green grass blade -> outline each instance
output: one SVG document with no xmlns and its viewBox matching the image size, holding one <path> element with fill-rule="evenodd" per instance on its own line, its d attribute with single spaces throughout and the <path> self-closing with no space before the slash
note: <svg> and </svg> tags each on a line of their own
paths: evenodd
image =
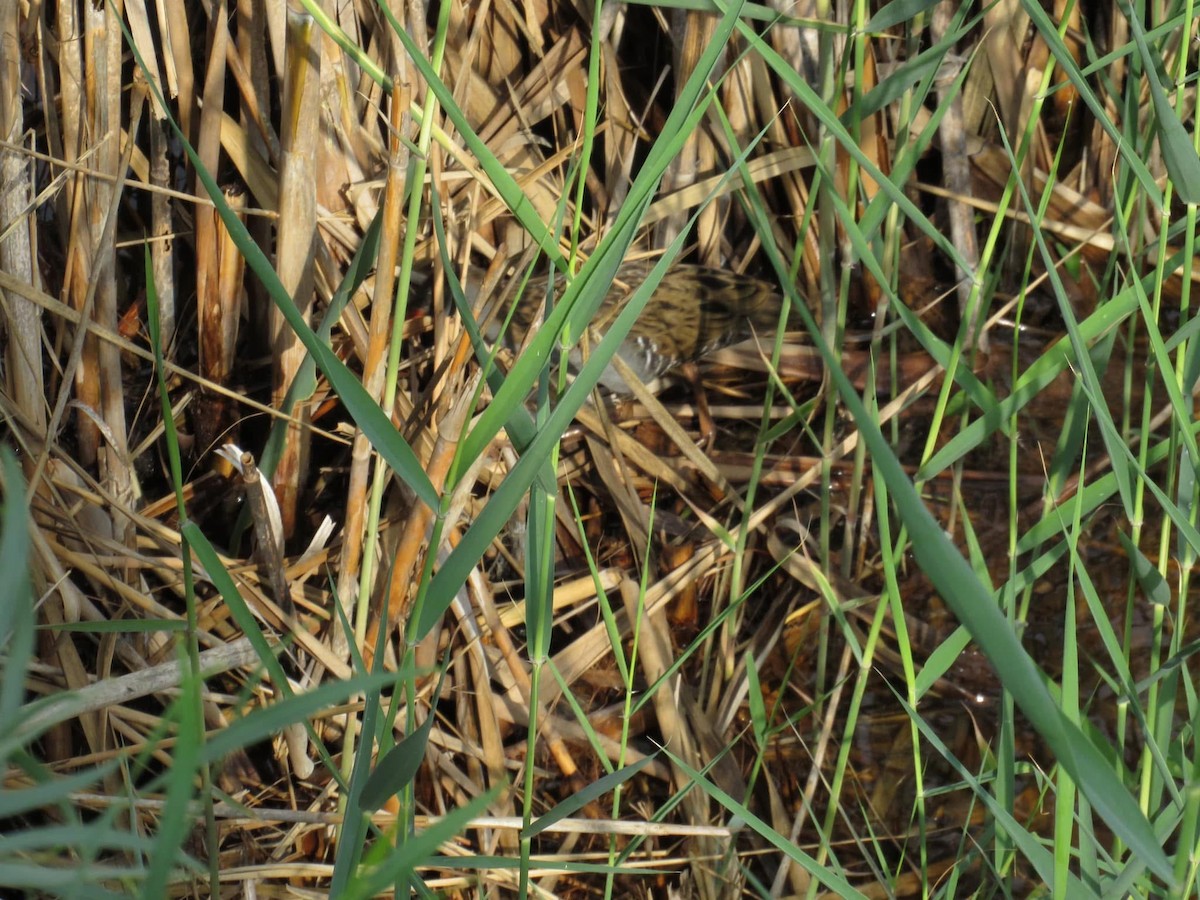
<svg viewBox="0 0 1200 900">
<path fill-rule="evenodd" d="M 34 649 L 34 629 L 32 592 L 29 580 L 28 563 L 30 551 L 29 512 L 20 467 L 8 446 L 0 446 L 0 466 L 3 470 L 4 501 L 0 521 L 0 721 L 16 723 L 25 695 L 25 679 Z M 7 754 L 0 751 L 0 762 L 7 760 Z"/>
<path fill-rule="evenodd" d="M 1142 62 L 1142 74 L 1149 89 L 1152 104 L 1157 122 L 1160 145 L 1172 187 L 1183 202 L 1190 204 L 1200 203 L 1200 160 L 1190 138 L 1165 92 L 1159 78 L 1164 48 L 1158 48 L 1157 54 L 1150 50 L 1141 21 L 1141 17 L 1126 0 L 1119 0 L 1118 5 L 1128 21 L 1135 45 Z"/>
</svg>

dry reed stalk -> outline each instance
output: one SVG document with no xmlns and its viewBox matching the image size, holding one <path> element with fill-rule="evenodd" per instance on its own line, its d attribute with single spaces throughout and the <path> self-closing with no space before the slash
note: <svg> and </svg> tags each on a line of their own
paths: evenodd
<svg viewBox="0 0 1200 900">
<path fill-rule="evenodd" d="M 212 271 L 199 281 L 197 297 L 198 359 L 201 377 L 225 387 L 234 368 L 240 321 L 245 305 L 244 278 L 245 260 L 214 209 L 198 207 L 195 214 L 199 236 L 201 219 L 209 222 L 203 229 L 209 249 L 207 254 Z M 237 434 L 228 432 L 236 414 L 225 395 L 202 390 L 199 413 L 194 417 L 199 454 L 205 455 L 227 441 L 237 442 Z M 244 220 L 245 193 L 239 188 L 225 188 L 224 201 Z"/>
<path fill-rule="evenodd" d="M 100 177 L 77 176 L 70 209 L 62 220 L 69 223 L 68 264 L 64 289 L 83 320 L 115 332 L 117 324 L 114 235 L 124 176 L 129 160 L 129 147 L 122 155 L 120 143 L 120 31 L 111 12 L 91 8 L 85 11 L 85 38 L 63 54 L 84 53 L 87 63 L 82 83 L 69 92 L 64 84 L 64 107 L 83 117 L 86 129 L 76 122 L 72 136 L 76 141 L 83 132 L 96 136 L 89 169 Z M 117 507 L 126 508 L 136 494 L 127 446 L 120 357 L 111 347 L 104 347 L 85 329 L 78 329 L 65 370 L 67 380 L 73 377 L 88 402 L 79 411 L 83 424 L 79 435 L 81 455 L 90 462 L 98 461 L 101 477 L 111 491 Z M 125 537 L 127 524 L 119 509 L 112 509 L 114 533 Z M 56 424 L 68 398 L 64 389 L 51 420 Z M 140 118 L 142 106 L 135 95 L 130 108 L 134 123 Z M 93 439 L 102 433 L 105 439 L 102 448 Z"/>
<path fill-rule="evenodd" d="M 83 162 L 92 152 L 84 143 L 86 115 L 85 96 L 84 42 L 79 39 L 84 29 L 73 0 L 61 0 L 57 10 L 57 41 L 61 115 L 58 129 L 50 130 L 52 153 L 70 163 Z M 67 223 L 66 267 L 62 294 L 77 311 L 84 314 L 92 263 L 91 247 L 84 210 L 86 204 L 87 176 L 79 169 L 70 181 L 70 188 L 64 193 L 58 221 Z M 100 382 L 95 339 L 84 337 L 79 351 L 80 361 L 73 375 L 75 382 L 75 398 L 82 404 L 93 409 L 99 409 Z M 94 465 L 99 447 L 99 429 L 81 410 L 75 417 L 79 459 L 86 466 Z M 87 309 L 85 318 L 90 319 L 92 314 Z"/>
<path fill-rule="evenodd" d="M 321 59 L 324 40 L 312 17 L 289 1 L 287 25 L 287 47 L 282 118 L 279 217 L 277 224 L 276 270 L 283 285 L 306 320 L 311 316 L 314 288 L 314 257 L 318 236 L 316 230 L 316 178 L 319 128 L 314 118 L 319 116 Z M 294 414 L 274 476 L 274 486 L 279 500 L 285 533 L 289 538 L 295 530 L 298 498 L 306 469 L 311 436 L 308 427 L 309 404 L 303 404 Z M 271 320 L 274 406 L 281 406 L 288 388 L 307 352 L 276 308 L 271 309 Z"/>
<path fill-rule="evenodd" d="M 42 707 L 23 727 L 33 730 L 42 724 L 64 717 L 64 710 L 72 717 L 88 713 L 101 713 L 115 705 L 124 704 L 153 693 L 170 691 L 179 687 L 183 679 L 183 665 L 176 659 L 149 668 L 141 667 L 127 675 L 94 681 L 73 694 L 62 696 L 52 704 Z M 206 679 L 238 667 L 253 668 L 259 661 L 255 651 L 247 638 L 242 638 L 200 653 L 201 671 Z"/>
<path fill-rule="evenodd" d="M 1018 3 L 1005 2 L 988 7 L 984 15 L 984 30 L 980 44 L 982 59 L 967 75 L 963 91 L 964 117 L 967 132 L 974 137 L 996 128 L 997 122 L 1010 135 L 1016 135 L 1009 129 L 1024 118 L 1022 108 L 1028 106 L 1026 59 L 1013 49 L 1022 47 L 1029 25 L 1029 17 Z"/>
<path fill-rule="evenodd" d="M 884 110 L 857 121 L 858 147 L 884 176 L 890 176 L 893 168 L 893 155 L 889 138 L 890 126 Z M 850 158 L 848 154 L 839 154 L 839 189 L 844 197 L 853 195 L 864 198 L 856 204 L 859 213 L 879 194 L 879 183 L 862 165 L 855 168 L 857 182 L 851 191 L 848 177 Z M 867 51 L 863 55 L 862 71 L 855 84 L 855 96 L 863 96 L 878 85 L 876 57 L 879 52 L 878 42 L 868 40 Z M 871 274 L 863 271 L 862 289 L 866 309 L 878 310 L 886 303 L 885 290 Z M 883 271 L 890 276 L 892 264 L 883 265 Z M 881 313 L 879 321 L 885 317 Z M 853 101 L 853 95 L 847 99 Z"/>
<path fill-rule="evenodd" d="M 817 87 L 814 76 L 819 58 L 818 32 L 816 28 L 800 27 L 771 28 L 766 36 L 770 44 L 810 86 Z M 819 21 L 822 17 L 818 8 L 817 0 L 768 0 L 767 6 L 782 15 Z"/>
<path fill-rule="evenodd" d="M 322 58 L 317 96 L 320 106 L 320 124 L 317 130 L 314 158 L 317 162 L 315 174 L 317 212 L 323 222 L 314 244 L 317 278 L 323 294 L 331 294 L 361 238 L 361 232 L 341 227 L 341 223 L 350 220 L 346 185 L 361 183 L 366 178 L 356 158 L 369 155 L 359 127 L 347 121 L 349 100 L 344 96 L 346 77 L 340 47 L 321 32 Z M 359 193 L 359 199 L 362 212 L 361 226 L 368 226 L 376 210 L 371 194 Z M 324 236 L 325 228 L 329 230 L 329 237 Z"/>
<path fill-rule="evenodd" d="M 188 7 L 184 4 L 156 4 L 160 37 L 159 45 L 164 49 L 161 59 L 166 78 L 166 98 L 175 100 L 177 105 L 177 121 L 185 136 L 195 145 L 197 135 L 195 130 L 199 111 L 198 102 L 200 98 L 195 85 L 196 65 L 192 55 L 193 37 L 188 22 Z"/>
<path fill-rule="evenodd" d="M 268 498 L 263 480 L 252 453 L 244 451 L 239 459 L 242 485 L 253 523 L 259 564 L 260 578 L 270 585 L 272 599 L 290 622 L 296 618 L 296 611 L 291 595 L 284 564 L 284 542 L 281 525 Z"/>
<path fill-rule="evenodd" d="M 701 55 L 707 48 L 716 26 L 714 17 L 698 12 L 678 9 L 666 12 L 668 23 L 676 90 L 682 90 Z M 678 155 L 673 159 L 662 180 L 662 188 L 668 192 L 684 188 L 711 171 L 716 149 L 701 127 L 686 135 Z M 721 261 L 704 257 L 716 253 L 717 247 L 713 244 L 716 221 L 715 211 L 710 205 L 697 223 L 695 233 L 701 249 L 701 262 L 711 264 Z M 680 232 L 687 220 L 684 214 L 659 222 L 652 238 L 653 246 L 667 247 Z M 718 73 L 725 65 L 723 60 L 717 66 Z"/>
<path fill-rule="evenodd" d="M 123 6 L 133 44 L 146 64 L 146 69 L 136 68 L 133 77 L 137 79 L 143 79 L 153 85 L 161 94 L 164 90 L 164 85 L 160 73 L 164 61 L 159 59 L 159 51 L 162 45 L 155 35 L 147 10 L 145 0 L 124 0 Z M 162 115 L 161 110 L 155 110 L 155 119 Z"/>
<path fill-rule="evenodd" d="M 79 620 L 89 601 L 70 579 L 56 557 L 52 532 L 45 530 L 49 517 L 40 514 L 37 504 L 42 497 L 53 494 L 54 489 L 44 477 L 37 480 L 33 512 L 35 526 L 30 529 L 33 554 L 31 569 L 35 587 L 46 600 L 41 606 L 41 616 L 51 622 L 74 622 Z M 41 629 L 38 636 L 37 654 L 51 672 L 61 672 L 64 684 L 76 669 L 73 662 L 78 656 L 68 633 L 59 637 L 52 629 Z M 70 723 L 57 723 L 48 728 L 42 739 L 46 758 L 56 762 L 70 759 L 73 753 Z M 50 452 L 43 445 L 45 438 L 41 432 L 28 435 L 27 444 L 38 448 L 43 458 Z M 104 516 L 106 526 L 109 520 Z"/>
<path fill-rule="evenodd" d="M 756 72 L 763 69 L 761 58 L 754 54 L 746 54 L 739 58 L 735 57 L 721 87 L 722 104 L 727 116 L 729 128 L 735 136 L 740 146 L 746 146 L 757 132 L 756 124 L 761 110 L 760 102 L 769 102 L 775 98 L 766 84 L 755 84 Z M 778 116 L 769 114 L 763 118 L 775 129 L 779 129 Z M 768 88 L 768 97 L 759 98 L 758 89 Z M 735 150 L 731 146 L 726 152 Z"/>
<path fill-rule="evenodd" d="M 16 278 L 31 285 L 40 284 L 40 274 L 34 269 L 31 205 L 33 195 L 32 162 L 16 150 L 24 143 L 19 15 L 17 4 L 6 4 L 0 10 L 0 109 L 0 135 L 9 147 L 0 151 L 0 249 L 0 268 Z M 5 354 L 8 391 L 16 406 L 37 430 L 44 430 L 47 418 L 41 344 L 42 336 L 41 313 L 35 305 L 22 296 L 0 291 L 0 314 L 6 323 L 7 345 Z M 33 459 L 26 458 L 26 476 Z"/>
<path fill-rule="evenodd" d="M 597 585 L 605 592 L 615 590 L 624 574 L 622 570 L 614 568 L 600 569 L 595 578 L 590 575 L 556 585 L 551 600 L 551 609 L 556 617 L 574 608 L 594 602 L 597 596 Z M 524 624 L 526 615 L 524 600 L 508 600 L 501 609 L 495 607 L 494 598 L 490 595 L 482 599 L 480 616 L 491 630 L 494 626 L 488 616 L 488 606 L 497 617 L 496 621 L 505 628 L 516 628 Z"/>
<path fill-rule="evenodd" d="M 705 201 L 711 196 L 723 196 L 737 190 L 737 186 L 721 173 L 698 181 L 689 186 L 671 193 L 662 193 L 650 206 L 643 220 L 645 226 L 652 225 L 669 216 L 680 213 Z M 776 179 L 800 178 L 800 171 L 815 166 L 815 158 L 808 148 L 785 147 L 758 156 L 746 162 L 746 177 L 757 186 Z M 803 201 L 799 208 L 803 210 Z"/>
<path fill-rule="evenodd" d="M 0 270 L 0 290 L 7 290 L 27 298 L 65 325 L 78 327 L 81 320 L 78 312 L 43 292 L 19 281 Z M 169 378 L 177 378 L 214 393 L 221 393 L 254 413 L 270 417 L 280 417 L 280 413 L 269 405 L 262 403 L 247 395 L 237 393 L 200 377 L 196 373 L 177 364 L 167 361 L 164 367 Z M 79 330 L 103 341 L 110 343 L 123 354 L 146 363 L 154 363 L 153 353 L 145 346 L 135 343 L 118 332 L 107 329 L 85 320 Z M 338 436 L 332 432 L 314 428 L 315 433 L 328 440 L 337 440 Z M 185 396 L 174 412 L 182 412 L 188 401 Z M 174 501 L 169 497 L 163 502 L 168 509 Z"/>
<path fill-rule="evenodd" d="M 693 183 L 697 178 L 724 168 L 720 162 L 717 141 L 707 128 L 696 128 L 689 134 L 678 159 L 679 165 L 673 173 L 669 170 L 670 183 L 678 187 Z M 694 227 L 698 261 L 704 264 L 719 266 L 726 264 L 726 255 L 723 243 L 728 213 L 727 204 L 717 201 L 703 207 Z M 710 14 L 688 11 L 683 43 L 677 48 L 677 61 L 681 77 L 676 80 L 677 89 L 681 88 L 685 78 L 691 75 L 696 63 L 707 48 L 717 24 L 717 17 Z M 729 60 L 729 49 L 714 75 L 721 75 Z M 729 148 L 723 148 L 727 159 Z"/>
<path fill-rule="evenodd" d="M 278 161 L 280 157 L 279 141 L 269 117 L 269 110 L 264 110 L 263 105 L 271 95 L 266 68 L 267 63 L 261 41 L 265 40 L 262 31 L 263 24 L 257 20 L 246 21 L 243 31 L 244 3 L 238 3 L 238 29 L 235 44 L 226 44 L 226 63 L 239 92 L 239 124 L 246 134 L 246 143 L 251 152 L 265 160 Z"/>
<path fill-rule="evenodd" d="M 880 111 L 860 121 L 860 146 L 868 157 L 883 174 L 890 175 L 892 171 L 892 150 L 889 138 L 890 128 L 885 113 Z M 872 42 L 871 46 L 872 52 L 864 54 L 863 73 L 863 83 L 860 93 L 866 93 L 879 85 L 879 75 L 877 58 L 878 52 L 876 43 Z M 868 201 L 874 200 L 880 192 L 880 186 L 874 175 L 861 168 L 859 174 L 862 196 Z"/>
<path fill-rule="evenodd" d="M 511 5 L 484 0 L 468 23 L 467 18 L 470 9 L 462 5 L 451 10 L 449 43 L 487 84 L 502 84 L 511 78 L 523 61 L 521 49 L 521 24 L 515 15 L 515 9 Z M 465 87 L 470 83 L 461 79 L 456 85 L 455 100 L 463 107 L 466 99 Z"/>
<path fill-rule="evenodd" d="M 219 374 L 213 382 L 224 386 L 228 370 L 222 362 L 237 337 L 237 313 L 224 308 L 225 299 L 222 295 L 223 266 L 231 267 L 230 275 L 234 274 L 237 263 L 227 258 L 229 239 L 215 209 L 197 205 L 193 212 L 193 219 L 198 339 L 202 377 L 209 378 L 205 370 Z M 226 83 L 225 66 L 229 37 L 226 21 L 227 9 L 225 0 L 218 0 L 212 7 L 206 34 L 206 68 L 203 81 L 203 100 L 196 119 L 195 148 L 201 164 L 212 177 L 219 177 L 221 161 L 221 134 Z M 222 421 L 227 408 L 220 399 L 202 394 L 200 414 L 195 419 L 199 452 L 210 452 L 215 449 L 218 436 L 224 429 L 223 421 L 213 422 L 211 416 L 216 412 Z M 207 197 L 197 173 L 194 177 L 193 189 L 197 197 Z M 181 123 L 183 108 L 189 105 L 187 98 L 181 104 Z"/>
<path fill-rule="evenodd" d="M 427 392 L 427 406 L 431 409 L 445 409 L 445 393 L 456 386 L 455 376 L 459 374 L 465 360 L 461 353 L 465 342 L 466 358 L 471 355 L 471 347 L 465 331 L 457 320 L 449 315 L 453 302 L 447 303 L 445 287 L 445 274 L 440 253 L 433 266 L 434 286 L 429 296 L 433 333 L 432 360 L 432 381 Z M 429 176 L 431 185 L 438 185 L 438 197 L 448 196 L 444 175 L 445 155 L 432 146 L 428 161 Z M 451 358 L 451 341 L 458 336 L 459 357 Z M 469 245 L 462 243 L 458 256 L 469 259 Z M 450 245 L 446 249 L 446 257 L 454 258 L 454 248 Z M 453 242 L 448 236 L 447 243 Z"/>
<path fill-rule="evenodd" d="M 149 172 L 148 177 L 151 188 L 151 239 L 150 248 L 154 286 L 159 301 L 160 317 L 159 327 L 165 355 L 170 356 L 173 349 L 177 318 L 174 240 L 175 226 L 173 207 L 166 191 L 170 186 L 170 167 L 167 125 L 163 117 L 163 111 L 153 106 L 154 113 L 148 126 L 150 146 Z"/>
<path fill-rule="evenodd" d="M 940 105 L 944 113 L 938 129 L 942 152 L 943 178 L 947 189 L 964 197 L 970 194 L 971 182 L 961 94 L 953 87 L 953 77 L 946 73 L 938 82 L 941 100 Z M 958 272 L 957 288 L 959 313 L 964 318 L 977 318 L 977 310 L 971 305 L 978 302 L 978 291 L 980 287 L 975 278 L 979 257 L 972 212 L 965 202 L 955 201 L 948 204 L 951 239 L 967 268 Z M 951 24 L 950 6 L 941 3 L 932 11 L 931 30 L 934 41 L 940 41 Z M 987 352 L 987 336 L 980 321 L 971 321 L 966 346 Z"/>
<path fill-rule="evenodd" d="M 410 153 L 403 139 L 411 137 L 413 130 L 409 107 L 410 85 L 398 79 L 390 101 L 391 129 L 387 173 L 384 190 L 382 230 L 372 299 L 367 348 L 363 360 L 363 383 L 368 394 L 377 402 L 381 401 L 386 375 L 386 352 L 394 306 L 395 278 L 403 225 L 405 178 Z M 353 621 L 353 611 L 359 599 L 357 582 L 362 564 L 364 515 L 367 511 L 367 496 L 372 448 L 366 436 L 357 430 L 352 446 L 348 488 L 343 531 L 343 540 L 338 577 L 338 589 L 349 621 Z M 339 625 L 334 624 L 334 647 L 344 651 L 347 641 Z M 374 569 L 375 561 L 373 556 L 364 563 Z M 367 589 L 374 576 L 369 576 Z"/>
<path fill-rule="evenodd" d="M 271 39 L 268 29 L 268 19 L 282 17 L 281 4 L 264 4 L 262 0 L 237 0 L 237 50 L 238 68 L 234 70 L 242 101 L 240 122 L 247 135 L 249 146 L 263 158 L 277 164 L 280 158 L 279 138 L 273 127 L 266 98 L 272 97 L 268 56 Z M 261 247 L 268 246 L 269 227 L 267 222 L 258 222 L 252 233 Z"/>
<path fill-rule="evenodd" d="M 498 197 L 494 196 L 481 203 L 476 199 L 470 200 L 472 231 L 470 242 L 463 245 L 494 259 L 500 246 L 508 253 L 508 245 L 502 241 L 495 245 L 488 239 L 498 227 L 506 232 L 511 223 L 504 221 L 508 214 L 506 203 Z M 539 185 L 552 184 L 551 176 L 576 152 L 568 146 L 532 169 L 513 174 L 519 185 L 525 191 L 540 189 Z M 419 259 L 431 259 L 439 254 L 431 239 L 420 247 L 415 255 Z M 477 181 L 469 189 L 473 194 L 481 188 L 487 189 L 482 174 L 473 172 L 471 177 Z M 536 249 L 522 241 L 521 245 L 525 250 Z M 569 246 L 563 245 L 563 252 L 569 251 Z M 495 220 L 501 220 L 498 226 Z M 590 237 L 587 242 L 592 243 Z"/>
</svg>

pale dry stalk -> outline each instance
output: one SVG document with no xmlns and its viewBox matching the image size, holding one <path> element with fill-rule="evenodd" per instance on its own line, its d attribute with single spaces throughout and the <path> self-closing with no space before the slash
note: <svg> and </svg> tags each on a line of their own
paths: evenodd
<svg viewBox="0 0 1200 900">
<path fill-rule="evenodd" d="M 58 129 L 49 129 L 53 154 L 67 162 L 88 164 L 92 148 L 84 142 L 89 114 L 86 102 L 87 85 L 94 79 L 89 65 L 85 76 L 85 61 L 88 57 L 81 35 L 85 27 L 79 16 L 74 0 L 62 0 L 57 7 L 57 42 L 61 116 Z M 64 193 L 58 221 L 66 223 L 66 263 L 62 294 L 75 309 L 90 320 L 91 312 L 87 300 L 92 271 L 92 247 L 85 210 L 88 200 L 86 171 L 81 167 L 70 179 L 68 188 Z M 79 361 L 74 371 L 75 397 L 80 403 L 92 409 L 99 409 L 100 382 L 95 338 L 80 334 L 76 339 L 82 342 L 78 349 Z M 80 410 L 76 415 L 77 458 L 85 467 L 95 464 L 99 446 L 99 428 Z M 58 148 L 53 145 L 60 138 Z"/>
<path fill-rule="evenodd" d="M 198 279 L 197 320 L 199 335 L 199 364 L 201 377 L 225 387 L 235 365 L 235 354 L 241 316 L 245 301 L 244 282 L 245 259 L 236 246 L 215 209 L 198 206 L 195 213 L 199 234 L 201 221 L 205 221 L 205 255 L 211 268 L 203 279 Z M 203 410 L 196 418 L 197 452 L 203 455 L 226 440 L 225 430 L 230 423 L 229 402 L 224 396 L 205 391 L 202 397 Z M 224 201 L 244 220 L 245 193 L 239 189 L 225 188 Z"/>
<path fill-rule="evenodd" d="M 33 286 L 41 282 L 33 263 L 30 226 L 30 203 L 32 196 L 31 164 L 15 148 L 22 143 L 23 124 L 20 37 L 18 4 L 11 3 L 0 6 L 0 135 L 9 146 L 0 152 L 0 269 Z M 41 313 L 35 305 L 23 296 L 0 291 L 0 315 L 4 317 L 8 337 L 6 359 L 10 396 L 36 429 L 43 431 L 47 420 L 45 391 L 42 374 Z"/>
<path fill-rule="evenodd" d="M 409 152 L 402 138 L 412 134 L 411 116 L 409 112 L 410 87 L 403 79 L 397 79 L 390 106 L 391 136 L 382 214 L 383 218 L 370 318 L 366 356 L 363 361 L 364 386 L 369 396 L 377 402 L 381 400 L 386 376 L 385 359 L 393 312 L 398 250 L 402 242 L 405 176 L 408 165 Z M 358 430 L 353 441 L 338 584 L 340 597 L 346 608 L 348 620 L 353 622 L 353 609 L 359 598 L 355 581 L 359 579 L 363 553 L 363 535 L 372 448 L 366 436 Z M 339 652 L 349 645 L 339 626 L 335 624 L 334 650 Z M 366 561 L 365 565 L 374 566 L 374 558 Z M 372 580 L 368 572 L 367 584 Z"/>
<path fill-rule="evenodd" d="M 236 253 L 216 210 L 204 204 L 194 207 L 194 243 L 196 270 L 197 324 L 201 375 L 223 386 L 230 371 L 230 362 L 237 333 L 237 305 L 231 310 L 227 308 L 222 281 L 235 273 L 224 271 L 226 266 L 238 267 L 238 261 L 227 259 L 229 252 Z M 213 5 L 206 38 L 208 51 L 203 86 L 203 103 L 197 119 L 196 150 L 202 166 L 214 177 L 219 177 L 221 158 L 221 130 L 226 82 L 225 61 L 230 40 L 226 22 L 226 1 L 220 0 Z M 224 411 L 227 407 L 223 397 L 204 391 L 200 395 L 199 414 L 195 418 L 199 453 L 213 450 L 223 427 Z M 206 191 L 197 173 L 193 189 L 198 197 L 206 197 Z M 240 297 L 241 283 L 233 286 L 234 297 Z"/>
<path fill-rule="evenodd" d="M 320 107 L 320 72 L 323 44 L 322 35 L 311 15 L 289 2 L 281 142 L 282 152 L 276 258 L 276 272 L 297 309 L 308 320 L 312 309 L 314 289 L 314 255 L 318 238 L 316 228 L 316 173 L 319 129 L 313 119 Z M 311 436 L 307 427 L 309 408 L 307 404 L 294 412 L 274 476 L 274 485 L 279 501 L 286 536 L 294 532 L 300 485 L 304 476 Z M 278 310 L 272 306 L 273 402 L 280 409 L 289 387 L 307 352 Z"/>
<path fill-rule="evenodd" d="M 682 90 L 700 57 L 707 47 L 716 24 L 714 17 L 705 13 L 677 9 L 666 12 L 674 64 L 676 90 Z M 703 129 L 695 129 L 687 134 L 678 155 L 672 160 L 662 180 L 662 190 L 669 192 L 687 187 L 708 171 L 715 154 L 711 141 L 704 133 Z M 681 211 L 659 223 L 653 241 L 653 246 L 668 247 L 682 229 L 687 219 L 687 212 Z M 697 223 L 696 234 L 701 246 L 701 261 L 714 263 L 719 260 L 705 258 L 705 254 L 714 252 L 712 241 L 716 220 L 714 216 L 715 211 L 709 208 Z"/>
<path fill-rule="evenodd" d="M 961 198 L 968 198 L 972 195 L 970 163 L 968 157 L 962 98 L 950 77 L 938 80 L 941 110 L 945 111 L 938 130 L 942 151 L 943 179 L 947 189 Z M 972 306 L 972 298 L 978 298 L 978 278 L 976 271 L 979 257 L 972 209 L 963 199 L 951 199 L 948 204 L 951 239 L 968 269 L 958 272 L 957 289 L 960 315 L 965 319 L 974 318 L 977 312 Z M 944 2 L 936 5 L 932 13 L 931 28 L 934 41 L 940 41 L 951 23 L 952 11 L 958 9 L 957 5 Z M 983 353 L 987 350 L 986 333 L 972 321 L 967 340 L 968 349 L 976 347 Z"/>
<path fill-rule="evenodd" d="M 171 185 L 166 113 L 151 96 L 147 85 L 152 85 L 160 95 L 176 97 L 177 76 L 171 55 L 163 55 L 169 43 L 166 38 L 170 21 L 164 18 L 152 24 L 144 0 L 125 0 L 124 6 L 129 28 L 134 44 L 147 66 L 146 71 L 139 67 L 133 71 L 134 92 L 145 97 L 150 109 L 148 175 L 150 185 L 151 231 L 148 247 L 151 257 L 154 289 L 158 298 L 160 335 L 165 352 L 169 353 L 175 336 L 176 310 L 173 241 L 174 228 L 171 201 L 165 192 Z M 137 137 L 132 131 L 127 137 L 132 141 Z M 161 72 L 167 76 L 165 85 Z M 186 105 L 180 97 L 180 107 Z"/>
<path fill-rule="evenodd" d="M 145 95 L 135 91 L 131 97 L 129 144 L 121 151 L 122 81 L 121 68 L 124 40 L 115 5 L 106 5 L 99 9 L 90 4 L 85 11 L 87 31 L 95 42 L 92 48 L 95 78 L 92 88 L 92 133 L 106 137 L 94 158 L 99 173 L 110 177 L 89 179 L 92 194 L 89 211 L 94 253 L 92 275 L 95 298 L 94 321 L 110 330 L 117 330 L 120 313 L 118 306 L 115 237 L 117 216 L 134 143 L 132 137 L 138 130 L 145 104 Z M 129 544 L 134 539 L 131 524 L 122 511 L 131 507 L 138 495 L 127 439 L 126 401 L 120 353 L 110 342 L 99 342 L 97 357 L 101 386 L 101 414 L 105 442 L 99 458 L 101 483 L 114 497 L 112 532 L 119 542 Z"/>
<path fill-rule="evenodd" d="M 154 286 L 159 301 L 161 338 L 164 348 L 171 348 L 176 330 L 176 296 L 174 238 L 175 228 L 173 206 L 165 190 L 156 190 L 152 188 L 166 189 L 170 187 L 170 167 L 167 125 L 161 117 L 161 111 L 156 111 L 149 125 L 150 136 L 151 230 L 150 248 Z"/>
</svg>

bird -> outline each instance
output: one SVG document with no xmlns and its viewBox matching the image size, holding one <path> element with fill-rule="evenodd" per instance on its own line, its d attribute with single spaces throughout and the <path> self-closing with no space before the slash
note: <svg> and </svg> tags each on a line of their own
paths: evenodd
<svg viewBox="0 0 1200 900">
<path fill-rule="evenodd" d="M 763 280 L 721 269 L 689 264 L 675 264 L 665 273 L 617 352 L 636 377 L 653 390 L 661 389 L 663 376 L 718 350 L 757 335 L 771 335 L 777 329 L 784 300 L 776 287 Z M 651 271 L 654 260 L 624 261 L 591 323 L 591 345 L 602 338 Z M 514 308 L 503 341 L 513 351 L 521 347 L 544 307 L 544 294 L 534 289 L 532 279 Z M 628 396 L 634 392 L 612 363 L 607 366 L 598 382 L 615 396 Z M 501 293 L 497 320 L 502 320 L 512 303 L 513 283 Z M 578 371 L 583 361 L 578 346 L 568 354 L 568 369 Z M 495 320 L 487 337 L 495 342 L 504 322 Z M 561 297 L 568 281 L 560 275 L 555 284 L 556 299 Z"/>
</svg>

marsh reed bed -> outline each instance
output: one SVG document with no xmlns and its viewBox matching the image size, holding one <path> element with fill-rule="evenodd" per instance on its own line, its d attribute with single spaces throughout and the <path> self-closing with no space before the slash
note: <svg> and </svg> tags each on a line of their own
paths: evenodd
<svg viewBox="0 0 1200 900">
<path fill-rule="evenodd" d="M 0 567 L 0 883 L 6 896 L 527 896 L 734 897 L 1191 896 L 1196 891 L 1199 805 L 1191 573 L 1197 554 L 1196 320 L 1190 301 L 1200 180 L 1195 123 L 1196 20 L 1191 5 L 576 3 L 63 2 L 0 5 L 0 320 L 4 334 Z M 680 358 L 659 385 L 596 389 L 630 348 L 685 335 L 722 295 L 764 284 L 773 318 Z M 524 341 L 494 341 L 515 304 Z"/>
</svg>

